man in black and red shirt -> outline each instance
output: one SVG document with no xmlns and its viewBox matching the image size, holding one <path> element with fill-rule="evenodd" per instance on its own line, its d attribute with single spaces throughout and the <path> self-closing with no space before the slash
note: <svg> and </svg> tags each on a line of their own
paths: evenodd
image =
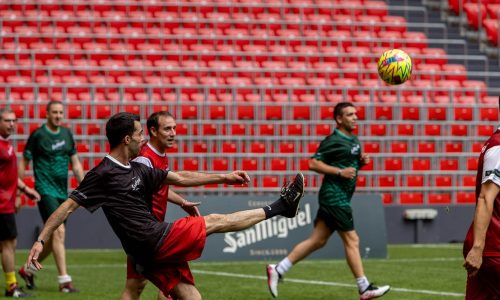
<svg viewBox="0 0 500 300">
<path fill-rule="evenodd" d="M 32 268 L 41 270 L 42 266 L 37 259 L 43 248 L 44 241 L 50 237 L 56 227 L 64 222 L 71 213 L 81 205 L 92 212 L 101 207 L 115 233 L 120 240 L 125 251 L 134 261 L 137 270 L 158 287 L 165 294 L 170 294 L 183 299 L 201 299 L 201 295 L 194 285 L 179 280 L 173 273 L 172 265 L 196 259 L 200 256 L 205 245 L 206 236 L 216 233 L 242 230 L 274 216 L 281 215 L 290 218 L 295 217 L 304 191 L 304 177 L 299 172 L 292 182 L 283 188 L 277 201 L 263 208 L 241 211 L 226 215 L 212 214 L 205 216 L 189 216 L 171 223 L 159 222 L 150 211 L 151 200 L 162 184 L 174 184 L 178 186 L 193 186 L 211 184 L 247 184 L 250 179 L 245 171 L 237 171 L 227 174 L 206 174 L 186 171 L 174 172 L 150 168 L 140 163 L 129 160 L 137 156 L 144 141 L 143 130 L 138 116 L 128 113 L 118 113 L 110 118 L 106 125 L 106 133 L 111 151 L 98 166 L 88 172 L 81 184 L 73 191 L 68 199 L 54 212 L 46 223 L 30 252 L 27 263 Z"/>
<path fill-rule="evenodd" d="M 149 135 L 149 140 L 141 149 L 139 155 L 134 160 L 152 168 L 156 168 L 164 170 L 169 170 L 168 161 L 166 150 L 173 147 L 175 143 L 176 131 L 176 122 L 173 116 L 167 111 L 160 111 L 152 113 L 148 118 L 146 125 Z M 162 185 L 160 189 L 153 195 L 151 211 L 158 221 L 164 221 L 167 210 L 167 201 L 180 206 L 191 216 L 201 216 L 197 207 L 200 203 L 189 202 L 169 188 L 169 185 Z M 121 300 L 138 300 L 147 283 L 146 279 L 136 271 L 132 260 L 129 256 L 127 259 L 127 278 L 125 288 L 121 296 Z M 194 279 L 190 270 L 187 262 L 174 266 L 177 271 L 177 277 L 182 281 L 194 284 Z M 158 300 L 171 299 L 166 297 L 160 291 L 157 298 Z"/>
</svg>

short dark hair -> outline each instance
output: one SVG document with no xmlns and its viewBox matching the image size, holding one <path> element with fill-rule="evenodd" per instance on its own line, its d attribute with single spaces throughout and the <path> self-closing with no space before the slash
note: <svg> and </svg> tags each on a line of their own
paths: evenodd
<svg viewBox="0 0 500 300">
<path fill-rule="evenodd" d="M 150 129 L 152 127 L 154 127 L 157 131 L 159 128 L 158 129 L 159 123 L 159 119 L 161 116 L 166 117 L 170 117 L 174 119 L 173 115 L 170 112 L 166 111 L 157 111 L 159 112 L 155 112 L 148 117 L 147 122 L 147 126 L 148 134 L 151 134 Z"/>
<path fill-rule="evenodd" d="M 46 110 L 47 114 L 49 112 L 52 105 L 54 105 L 58 104 L 63 105 L 63 102 L 58 100 L 52 100 L 48 102 L 46 106 Z"/>
<path fill-rule="evenodd" d="M 0 108 L 0 120 L 4 119 L 3 118 L 3 116 L 1 116 L 5 113 L 14 113 L 14 112 L 11 108 L 7 107 L 2 107 L 4 108 Z"/>
<path fill-rule="evenodd" d="M 122 112 L 114 115 L 107 121 L 106 126 L 106 135 L 111 149 L 112 149 L 119 145 L 125 136 L 129 135 L 132 136 L 135 129 L 134 122 L 136 121 L 140 121 L 140 117 L 134 114 L 126 112 Z"/>
<path fill-rule="evenodd" d="M 334 107 L 334 111 L 333 116 L 335 120 L 336 120 L 338 116 L 342 116 L 343 112 L 343 109 L 347 107 L 354 107 L 354 105 L 352 103 L 348 102 L 340 102 Z"/>
</svg>

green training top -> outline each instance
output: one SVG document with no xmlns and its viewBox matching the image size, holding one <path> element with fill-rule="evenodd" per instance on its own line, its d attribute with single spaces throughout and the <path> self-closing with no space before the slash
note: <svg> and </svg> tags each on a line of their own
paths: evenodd
<svg viewBox="0 0 500 300">
<path fill-rule="evenodd" d="M 59 127 L 59 131 L 55 133 L 49 130 L 44 124 L 33 132 L 30 136 L 27 143 L 23 154 L 26 159 L 33 160 L 33 167 L 35 179 L 35 189 L 43 196 L 49 196 L 61 199 L 67 199 L 67 194 L 68 168 L 71 155 L 76 154 L 76 148 L 73 136 L 69 129 L 64 127 Z"/>
<path fill-rule="evenodd" d="M 347 136 L 336 128 L 332 134 L 326 137 L 320 144 L 316 152 L 312 157 L 334 167 L 342 168 L 352 167 L 359 171 L 360 166 L 361 150 L 360 142 L 356 136 Z M 354 179 L 347 179 L 334 175 L 325 174 L 323 180 L 319 193 L 319 201 L 320 205 L 329 206 L 349 206 L 353 194 L 355 190 L 357 174 Z"/>
</svg>

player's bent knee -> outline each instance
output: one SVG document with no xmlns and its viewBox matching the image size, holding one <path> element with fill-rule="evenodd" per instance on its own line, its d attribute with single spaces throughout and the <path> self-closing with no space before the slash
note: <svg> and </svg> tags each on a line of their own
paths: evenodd
<svg viewBox="0 0 500 300">
<path fill-rule="evenodd" d="M 225 222 L 226 216 L 222 214 L 211 214 L 204 216 L 206 229 L 207 234 L 208 234 L 220 231 L 224 226 Z"/>
</svg>

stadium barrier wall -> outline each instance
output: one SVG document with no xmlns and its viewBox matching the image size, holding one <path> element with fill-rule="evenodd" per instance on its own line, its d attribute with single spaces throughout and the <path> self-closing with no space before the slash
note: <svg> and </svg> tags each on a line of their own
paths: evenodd
<svg viewBox="0 0 500 300">
<path fill-rule="evenodd" d="M 297 243 L 307 238 L 311 231 L 318 207 L 316 194 L 308 194 L 303 199 L 298 216 L 293 219 L 277 217 L 265 221 L 249 229 L 235 233 L 214 234 L 207 238 L 207 243 L 201 260 L 250 260 L 277 259 L 287 255 Z M 361 239 L 360 249 L 363 257 L 383 258 L 387 257 L 387 238 L 384 208 L 380 195 L 373 194 L 367 195 L 354 195 L 352 203 L 354 214 L 355 227 Z M 121 244 L 113 233 L 101 210 L 91 214 L 82 208 L 73 213 L 67 222 L 66 248 L 101 248 L 105 249 L 121 248 Z M 201 201 L 200 211 L 204 214 L 215 213 L 228 213 L 240 210 L 261 208 L 277 199 L 277 195 L 255 195 L 211 196 L 189 197 L 193 201 Z M 37 209 L 23 209 L 19 214 L 17 220 L 19 233 L 18 238 L 18 249 L 30 248 L 42 225 L 41 219 Z M 344 251 L 339 236 L 335 234 L 329 243 L 322 249 L 314 253 L 310 258 L 344 258 Z M 167 214 L 167 220 L 173 220 L 185 216 L 185 212 L 170 204 Z"/>
</svg>

